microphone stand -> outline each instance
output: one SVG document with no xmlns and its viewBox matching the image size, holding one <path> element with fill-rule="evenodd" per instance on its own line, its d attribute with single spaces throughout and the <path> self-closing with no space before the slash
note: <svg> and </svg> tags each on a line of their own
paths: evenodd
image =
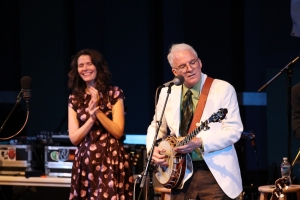
<svg viewBox="0 0 300 200">
<path fill-rule="evenodd" d="M 288 146 L 287 144 L 288 152 L 288 160 L 291 161 L 291 125 L 290 127 L 291 121 L 291 86 L 293 70 L 292 69 L 292 65 L 298 60 L 300 56 L 297 56 L 294 60 L 289 63 L 278 73 L 269 81 L 258 90 L 258 92 L 260 92 L 265 88 L 276 78 L 285 71 L 287 72 L 288 79 L 287 94 L 287 108 L 288 130 Z"/>
<path fill-rule="evenodd" d="M 21 101 L 21 99 L 20 94 L 23 92 L 20 92 L 17 97 L 16 103 L 15 104 L 13 108 L 5 120 L 0 129 L 0 134 L 3 130 L 3 129 L 7 122 L 10 117 L 17 106 Z"/>
<path fill-rule="evenodd" d="M 251 138 L 251 146 L 252 146 L 255 159 L 257 167 L 258 167 L 259 179 L 262 184 L 262 177 L 259 161 L 257 155 L 257 148 L 255 142 L 255 136 L 252 140 Z"/>
<path fill-rule="evenodd" d="M 242 132 L 243 137 L 250 140 L 251 146 L 252 146 L 255 159 L 257 167 L 258 167 L 259 173 L 260 175 L 261 173 L 259 172 L 261 172 L 258 158 L 257 153 L 257 148 L 255 142 L 256 144 L 255 140 L 255 136 L 256 137 L 254 132 L 252 131 L 248 132 Z M 261 181 L 261 176 L 260 179 Z"/>
<path fill-rule="evenodd" d="M 164 105 L 161 115 L 160 120 L 156 123 L 158 123 L 158 125 L 155 136 L 153 140 L 152 147 L 150 151 L 150 153 L 147 162 L 146 167 L 143 174 L 142 175 L 142 179 L 140 185 L 141 191 L 143 187 L 144 186 L 145 180 L 151 167 L 150 168 L 150 163 L 152 159 L 153 154 L 155 145 L 156 145 L 156 139 L 158 135 L 160 129 L 161 123 L 162 125 L 162 120 L 166 106 L 168 98 L 169 98 L 169 94 L 171 93 L 171 88 L 174 84 L 175 83 L 170 83 L 170 85 L 168 87 L 167 96 Z M 151 196 L 153 195 L 148 195 Z M 151 181 L 152 183 L 152 180 Z"/>
<path fill-rule="evenodd" d="M 257 167 L 258 167 L 260 173 L 260 167 L 257 155 L 257 149 L 255 144 L 252 144 L 254 154 Z M 253 141 L 250 142 L 253 143 Z"/>
<path fill-rule="evenodd" d="M 0 138 L 0 140 L 7 140 L 12 138 L 19 134 L 24 128 L 26 125 L 28 121 L 29 115 L 29 99 L 25 99 L 26 101 L 26 109 L 27 107 L 26 117 L 25 121 L 23 125 L 19 131 L 13 135 L 5 138 Z M 3 124 L 0 129 L 0 134 L 2 131 L 4 126 L 8 120 L 18 104 L 20 103 L 21 99 L 20 94 L 24 91 L 22 91 L 18 94 L 17 99 L 17 100 L 12 110 L 11 111 Z"/>
<path fill-rule="evenodd" d="M 150 165 L 149 168 L 149 192 L 147 194 L 148 200 L 152 200 L 154 199 L 154 195 L 153 180 L 152 182 L 153 178 L 153 170 L 154 170 L 152 165 Z"/>
</svg>

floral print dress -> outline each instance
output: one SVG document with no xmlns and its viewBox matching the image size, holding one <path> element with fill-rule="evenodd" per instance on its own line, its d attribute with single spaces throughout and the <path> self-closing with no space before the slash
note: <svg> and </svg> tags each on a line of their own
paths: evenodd
<svg viewBox="0 0 300 200">
<path fill-rule="evenodd" d="M 133 200 L 133 178 L 131 168 L 129 155 L 125 151 L 121 142 L 108 133 L 101 123 L 97 119 L 90 131 L 78 146 L 73 163 L 71 181 L 70 195 L 69 200 L 100 200 L 104 199 L 115 200 Z M 104 113 L 112 120 L 112 108 L 119 99 L 125 99 L 123 92 L 120 88 L 110 86 L 108 94 L 108 99 L 104 99 L 102 94 L 100 92 L 100 110 Z M 85 96 L 85 101 L 83 105 L 77 105 L 73 95 L 69 95 L 69 105 L 77 114 L 77 118 L 81 127 L 89 117 L 88 106 L 91 96 L 87 94 Z"/>
</svg>

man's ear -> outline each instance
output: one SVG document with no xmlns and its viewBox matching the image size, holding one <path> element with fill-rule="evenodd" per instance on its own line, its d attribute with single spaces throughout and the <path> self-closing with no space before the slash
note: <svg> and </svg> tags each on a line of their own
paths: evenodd
<svg viewBox="0 0 300 200">
<path fill-rule="evenodd" d="M 172 71 L 174 75 L 175 76 L 179 75 L 178 74 L 176 69 L 172 68 Z"/>
</svg>

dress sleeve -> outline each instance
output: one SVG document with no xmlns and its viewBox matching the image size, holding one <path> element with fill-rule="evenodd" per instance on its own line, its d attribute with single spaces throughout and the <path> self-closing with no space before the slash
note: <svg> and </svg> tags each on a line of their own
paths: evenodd
<svg viewBox="0 0 300 200">
<path fill-rule="evenodd" d="M 68 103 L 68 107 L 72 108 L 75 112 L 77 110 L 77 106 L 76 101 L 74 95 L 70 94 L 72 95 L 69 95 Z"/>
<path fill-rule="evenodd" d="M 122 89 L 118 88 L 120 87 L 115 86 L 111 88 L 110 87 L 109 94 L 109 100 L 111 104 L 112 105 L 113 105 L 120 99 L 126 100 L 125 99 L 125 97 L 123 92 Z"/>
</svg>

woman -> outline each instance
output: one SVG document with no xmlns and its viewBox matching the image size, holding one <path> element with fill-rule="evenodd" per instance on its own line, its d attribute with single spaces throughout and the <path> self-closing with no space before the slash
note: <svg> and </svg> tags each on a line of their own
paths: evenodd
<svg viewBox="0 0 300 200">
<path fill-rule="evenodd" d="M 108 69 L 108 65 L 101 54 L 94 50 L 86 49 L 80 51 L 73 57 L 69 74 L 69 86 L 72 90 L 72 94 L 69 96 L 68 113 L 68 122 L 69 136 L 72 143 L 78 147 L 76 151 L 72 169 L 71 186 L 69 199 L 86 199 L 90 200 L 115 199 L 128 200 L 133 198 L 133 178 L 131 170 L 129 156 L 124 149 L 120 140 L 124 131 L 125 118 L 124 103 L 125 98 L 123 92 L 120 88 L 110 85 L 110 81 L 111 75 Z"/>
</svg>

